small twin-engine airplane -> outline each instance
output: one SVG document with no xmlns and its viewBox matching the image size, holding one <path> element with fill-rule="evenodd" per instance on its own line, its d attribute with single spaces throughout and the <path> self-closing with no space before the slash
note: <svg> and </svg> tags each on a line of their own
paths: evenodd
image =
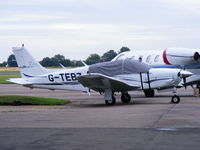
<svg viewBox="0 0 200 150">
<path fill-rule="evenodd" d="M 156 68 L 160 69 L 163 68 L 178 69 L 182 69 L 188 71 L 192 73 L 192 76 L 188 77 L 187 80 L 184 77 L 183 79 L 179 85 L 185 86 L 185 89 L 187 85 L 192 85 L 196 84 L 196 85 L 200 84 L 200 50 L 196 49 L 180 48 L 168 48 L 164 50 L 136 50 L 122 53 L 116 56 L 112 61 L 113 61 L 130 58 L 136 60 L 138 60 L 146 64 L 151 66 L 151 67 L 156 69 Z M 146 97 L 150 97 L 154 96 L 154 90 L 144 90 L 145 95 Z"/>
<path fill-rule="evenodd" d="M 24 46 L 20 47 L 14 47 L 13 49 L 22 78 L 12 78 L 8 80 L 8 81 L 28 87 L 33 88 L 38 88 L 68 90 L 72 90 L 88 92 L 90 90 L 99 92 L 104 94 L 104 100 L 107 105 L 114 105 L 116 101 L 114 94 L 116 92 L 121 92 L 121 101 L 124 103 L 130 103 L 131 97 L 128 93 L 128 91 L 141 90 L 150 90 L 159 89 L 174 88 L 174 92 L 176 92 L 176 88 L 181 82 L 182 78 L 186 78 L 192 75 L 192 73 L 188 71 L 181 69 L 172 69 L 164 68 L 158 69 L 150 68 L 149 65 L 143 63 L 138 61 L 139 60 L 127 59 L 117 60 L 109 62 L 105 62 L 92 65 L 88 66 L 86 65 L 82 67 L 71 69 L 63 69 L 54 71 L 47 69 L 43 68 L 27 51 Z M 170 101 L 174 103 L 179 103 L 180 99 L 177 95 L 174 95 Z"/>
</svg>

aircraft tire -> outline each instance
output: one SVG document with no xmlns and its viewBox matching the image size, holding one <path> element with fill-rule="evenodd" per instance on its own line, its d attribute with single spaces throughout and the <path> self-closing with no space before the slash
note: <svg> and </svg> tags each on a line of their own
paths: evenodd
<svg viewBox="0 0 200 150">
<path fill-rule="evenodd" d="M 179 103 L 180 101 L 180 97 L 176 95 L 175 95 L 171 98 L 171 102 L 175 104 Z"/>
<path fill-rule="evenodd" d="M 144 93 L 146 97 L 154 97 L 155 92 L 153 92 L 155 91 L 151 89 L 149 90 L 144 90 Z"/>
<path fill-rule="evenodd" d="M 116 101 L 116 99 L 113 95 L 112 97 L 112 101 L 106 100 L 105 101 L 106 105 L 110 106 L 115 105 Z"/>
<path fill-rule="evenodd" d="M 131 99 L 131 96 L 127 93 L 123 93 L 121 96 L 121 101 L 124 103 L 130 103 Z"/>
</svg>

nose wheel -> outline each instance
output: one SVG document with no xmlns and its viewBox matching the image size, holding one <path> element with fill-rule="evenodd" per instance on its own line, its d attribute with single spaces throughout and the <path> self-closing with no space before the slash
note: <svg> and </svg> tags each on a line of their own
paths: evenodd
<svg viewBox="0 0 200 150">
<path fill-rule="evenodd" d="M 171 102 L 176 104 L 180 102 L 180 97 L 176 95 L 175 95 L 171 98 Z"/>
</svg>

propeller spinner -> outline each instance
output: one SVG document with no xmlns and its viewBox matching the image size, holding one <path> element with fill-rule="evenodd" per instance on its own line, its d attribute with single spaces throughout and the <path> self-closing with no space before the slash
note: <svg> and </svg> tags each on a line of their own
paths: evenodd
<svg viewBox="0 0 200 150">
<path fill-rule="evenodd" d="M 179 77 L 183 79 L 183 83 L 186 90 L 186 78 L 191 76 L 194 75 L 190 72 L 185 70 L 180 70 L 180 72 L 178 74 Z"/>
<path fill-rule="evenodd" d="M 196 61 L 200 58 L 200 54 L 197 52 L 195 52 L 193 56 L 194 60 Z"/>
</svg>

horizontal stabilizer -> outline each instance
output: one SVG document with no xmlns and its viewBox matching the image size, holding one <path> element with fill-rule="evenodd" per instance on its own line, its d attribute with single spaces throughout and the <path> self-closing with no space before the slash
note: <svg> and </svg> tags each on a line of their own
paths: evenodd
<svg viewBox="0 0 200 150">
<path fill-rule="evenodd" d="M 23 78 L 10 78 L 10 79 L 6 81 L 11 82 L 17 84 L 24 85 L 31 84 L 28 82 Z"/>
</svg>

